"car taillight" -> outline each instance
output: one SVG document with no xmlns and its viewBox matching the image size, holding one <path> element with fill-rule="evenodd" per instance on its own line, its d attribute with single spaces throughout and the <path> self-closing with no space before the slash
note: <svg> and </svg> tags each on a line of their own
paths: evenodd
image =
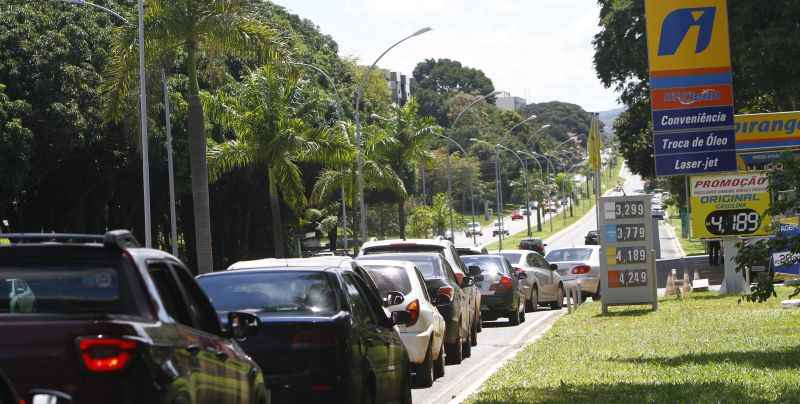
<svg viewBox="0 0 800 404">
<path fill-rule="evenodd" d="M 448 302 L 452 302 L 454 293 L 454 288 L 450 286 L 443 286 L 438 289 L 437 293 L 437 297 L 440 299 L 445 298 L 447 303 Z"/>
<path fill-rule="evenodd" d="M 419 317 L 420 311 L 420 309 L 419 300 L 415 300 L 413 301 L 407 305 L 406 310 L 410 313 L 411 317 L 411 321 L 407 324 L 405 325 L 409 326 L 413 326 L 417 321 Z"/>
<path fill-rule="evenodd" d="M 454 274 L 459 285 L 463 284 L 464 274 L 457 272 L 454 273 Z"/>
<path fill-rule="evenodd" d="M 102 373 L 119 371 L 125 368 L 132 358 L 138 346 L 137 341 L 125 339 L 97 337 L 78 338 L 78 344 L 82 360 L 87 369 L 93 372 Z"/>
<path fill-rule="evenodd" d="M 490 290 L 497 291 L 509 290 L 513 289 L 513 285 L 511 277 L 507 275 L 502 275 L 498 282 L 490 286 Z"/>
<path fill-rule="evenodd" d="M 591 272 L 591 267 L 587 265 L 579 265 L 572 268 L 571 271 L 572 274 L 580 275 L 581 274 L 586 274 Z"/>
<path fill-rule="evenodd" d="M 324 331 L 316 330 L 314 331 L 304 331 L 296 333 L 292 337 L 292 348 L 318 347 L 335 346 L 336 344 L 336 335 L 331 331 Z"/>
</svg>

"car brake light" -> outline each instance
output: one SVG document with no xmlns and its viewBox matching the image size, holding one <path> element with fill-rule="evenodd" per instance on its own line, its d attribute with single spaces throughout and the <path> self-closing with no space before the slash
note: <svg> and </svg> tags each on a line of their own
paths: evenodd
<svg viewBox="0 0 800 404">
<path fill-rule="evenodd" d="M 405 325 L 409 326 L 413 326 L 417 321 L 419 317 L 420 311 L 420 309 L 419 300 L 415 300 L 413 301 L 407 305 L 406 310 L 410 313 L 411 317 L 411 321 L 407 324 Z"/>
<path fill-rule="evenodd" d="M 333 390 L 333 386 L 332 386 L 328 384 L 313 384 L 311 387 L 311 391 L 314 392 L 329 392 Z"/>
<path fill-rule="evenodd" d="M 136 341 L 124 339 L 96 337 L 78 338 L 79 348 L 83 362 L 87 369 L 93 372 L 101 373 L 118 371 L 124 369 L 131 360 L 138 345 Z"/>
<path fill-rule="evenodd" d="M 580 275 L 581 274 L 586 274 L 591 272 L 591 267 L 587 265 L 579 265 L 572 268 L 571 271 L 572 274 Z"/>
<path fill-rule="evenodd" d="M 292 336 L 292 343 L 291 341 L 292 348 L 312 347 L 331 346 L 336 346 L 336 337 L 333 332 L 319 331 L 302 331 L 304 332 L 299 332 Z"/>
<path fill-rule="evenodd" d="M 454 273 L 454 274 L 456 278 L 458 284 L 460 285 L 463 283 L 464 275 L 464 274 L 457 272 Z"/>
<path fill-rule="evenodd" d="M 448 302 L 452 302 L 453 298 L 454 290 L 454 288 L 450 286 L 443 286 L 438 289 L 437 294 L 438 298 L 446 298 L 447 303 Z"/>
<path fill-rule="evenodd" d="M 490 286 L 490 290 L 497 291 L 509 290 L 513 289 L 513 285 L 511 277 L 507 275 L 502 275 L 498 283 L 496 283 Z"/>
</svg>

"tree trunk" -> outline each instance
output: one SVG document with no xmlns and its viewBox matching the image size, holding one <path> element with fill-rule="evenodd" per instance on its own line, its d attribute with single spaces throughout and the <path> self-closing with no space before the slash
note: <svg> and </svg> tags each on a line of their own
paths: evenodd
<svg viewBox="0 0 800 404">
<path fill-rule="evenodd" d="M 273 238 L 274 246 L 274 258 L 285 258 L 286 254 L 285 249 L 285 243 L 283 231 L 283 227 L 281 217 L 279 196 L 276 181 L 270 169 L 268 167 L 269 195 L 270 206 L 272 217 Z"/>
<path fill-rule="evenodd" d="M 406 239 L 406 218 L 405 203 L 405 199 L 401 199 L 398 203 L 398 221 L 400 233 L 400 239 Z"/>
<path fill-rule="evenodd" d="M 206 139 L 204 127 L 204 114 L 199 98 L 199 88 L 197 83 L 196 48 L 190 44 L 187 48 L 187 57 L 186 61 L 189 80 L 188 97 L 188 126 L 190 165 L 196 240 L 197 271 L 201 274 L 213 271 L 213 262 L 208 179 L 208 170 L 206 158 Z"/>
<path fill-rule="evenodd" d="M 328 232 L 329 246 L 330 251 L 335 253 L 337 249 L 338 235 L 338 226 L 337 226 L 335 227 L 334 227 Z"/>
</svg>

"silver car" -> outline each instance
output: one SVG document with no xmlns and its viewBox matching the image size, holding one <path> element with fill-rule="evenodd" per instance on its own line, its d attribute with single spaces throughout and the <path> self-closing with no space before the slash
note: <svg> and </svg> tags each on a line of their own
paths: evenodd
<svg viewBox="0 0 800 404">
<path fill-rule="evenodd" d="M 546 257 L 549 262 L 558 266 L 558 272 L 564 281 L 577 284 L 583 296 L 591 296 L 595 299 L 599 298 L 601 293 L 600 286 L 600 246 L 592 245 L 585 246 L 556 249 L 550 251 Z"/>
<path fill-rule="evenodd" d="M 554 309 L 560 309 L 563 303 L 564 294 L 563 279 L 551 264 L 537 252 L 528 250 L 503 250 L 498 253 L 510 262 L 516 273 L 524 272 L 528 276 L 521 281 L 521 289 L 526 299 L 526 310 L 535 311 L 542 305 L 548 305 Z"/>
</svg>

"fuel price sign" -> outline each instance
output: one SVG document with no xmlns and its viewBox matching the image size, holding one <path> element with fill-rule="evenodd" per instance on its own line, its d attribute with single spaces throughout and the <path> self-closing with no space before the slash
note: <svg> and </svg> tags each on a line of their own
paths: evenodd
<svg viewBox="0 0 800 404">
<path fill-rule="evenodd" d="M 626 197 L 602 198 L 600 204 L 601 212 L 600 217 L 601 231 L 601 270 L 602 298 L 603 312 L 606 313 L 608 306 L 650 304 L 655 311 L 657 307 L 655 265 L 652 247 L 652 221 L 649 195 Z"/>
<path fill-rule="evenodd" d="M 770 205 L 769 183 L 767 175 L 762 172 L 752 174 L 691 177 L 692 234 L 694 238 L 709 238 L 768 235 L 771 221 L 769 216 L 765 214 Z"/>
</svg>

